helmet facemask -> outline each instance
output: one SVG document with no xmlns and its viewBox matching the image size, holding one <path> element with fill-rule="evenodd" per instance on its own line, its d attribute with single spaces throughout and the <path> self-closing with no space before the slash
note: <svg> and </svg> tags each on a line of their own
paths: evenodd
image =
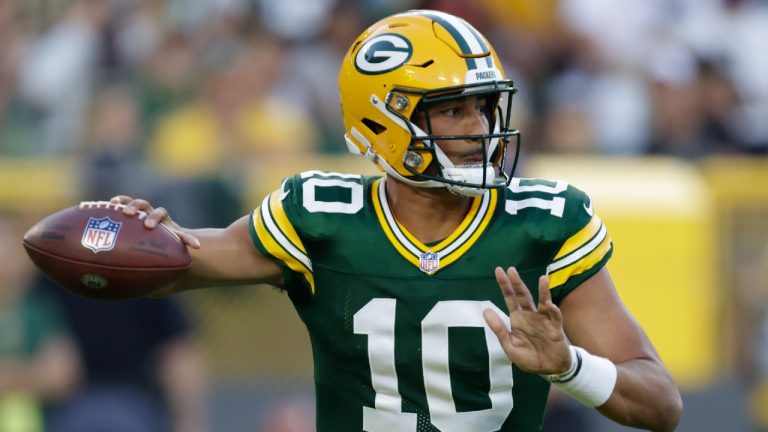
<svg viewBox="0 0 768 432">
<path fill-rule="evenodd" d="M 411 139 L 403 157 L 403 165 L 406 170 L 413 174 L 414 180 L 423 181 L 425 186 L 442 186 L 454 193 L 466 196 L 476 196 L 482 194 L 487 189 L 508 187 L 519 157 L 520 139 L 519 131 L 509 128 L 511 111 L 512 95 L 517 91 L 511 81 L 494 81 L 425 91 L 417 91 L 401 88 L 396 88 L 388 94 L 386 104 L 388 110 L 402 119 L 404 124 L 410 129 Z M 471 135 L 437 135 L 433 133 L 429 112 L 431 106 L 470 96 L 475 96 L 486 99 L 484 113 L 489 127 L 486 133 Z M 482 163 L 468 165 L 454 164 L 442 150 L 439 142 L 449 140 L 476 141 L 482 148 Z M 406 119 L 399 109 L 405 100 L 415 98 L 406 98 L 401 94 L 408 94 L 415 97 L 419 102 L 413 113 L 424 113 L 424 128 L 417 126 L 412 119 Z M 509 154 L 508 147 L 514 136 L 515 143 L 514 154 Z M 430 160 L 429 166 L 424 167 L 423 160 Z"/>
</svg>

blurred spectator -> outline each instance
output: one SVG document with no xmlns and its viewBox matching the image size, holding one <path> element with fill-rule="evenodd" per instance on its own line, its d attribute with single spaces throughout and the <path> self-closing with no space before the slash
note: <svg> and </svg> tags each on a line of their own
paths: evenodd
<svg viewBox="0 0 768 432">
<path fill-rule="evenodd" d="M 89 119 L 84 131 L 83 158 L 83 184 L 81 189 L 88 200 L 107 200 L 118 193 L 123 193 L 146 196 L 152 182 L 152 176 L 141 160 L 141 144 L 144 140 L 145 130 L 142 125 L 135 93 L 132 88 L 124 84 L 108 84 L 98 90 L 90 110 Z"/>
<path fill-rule="evenodd" d="M 140 116 L 136 91 L 134 87 L 120 82 L 106 84 L 97 91 L 91 109 L 83 146 L 83 167 L 81 181 L 81 193 L 87 200 L 107 200 L 120 192 L 139 196 L 150 196 L 163 205 L 176 211 L 184 222 L 194 226 L 212 225 L 218 226 L 241 212 L 239 196 L 235 187 L 230 185 L 226 177 L 187 176 L 174 177 L 155 172 L 144 162 L 142 145 L 148 132 Z M 196 194 L 197 200 L 188 199 L 190 193 Z M 214 207 L 218 211 L 203 211 Z"/>
<path fill-rule="evenodd" d="M 545 102 L 548 106 L 542 117 L 544 122 L 543 141 L 545 148 L 551 151 L 616 154 L 638 154 L 644 152 L 648 139 L 651 106 L 643 83 L 637 80 L 630 71 L 605 66 L 601 64 L 587 64 L 591 59 L 580 59 L 552 79 L 547 85 Z M 604 60 L 595 59 L 598 63 Z"/>
<path fill-rule="evenodd" d="M 338 70 L 349 44 L 365 27 L 359 5 L 351 1 L 340 1 L 325 24 L 325 28 L 320 37 L 297 44 L 287 51 L 285 71 L 279 84 L 280 93 L 287 95 L 294 105 L 302 107 L 307 110 L 316 124 L 318 136 L 318 150 L 331 153 L 347 152 L 343 141 L 344 129 L 338 102 L 338 89 L 336 85 L 327 85 L 335 82 L 338 77 Z"/>
<path fill-rule="evenodd" d="M 674 19 L 669 22 L 669 26 L 686 46 L 699 58 L 717 65 L 722 65 L 722 72 L 738 95 L 739 100 L 734 118 L 734 132 L 738 132 L 738 141 L 746 145 L 742 151 L 764 153 L 768 148 L 768 124 L 765 120 L 768 116 L 768 59 L 764 56 L 754 54 L 768 50 L 768 3 L 761 0 L 676 0 Z"/>
<path fill-rule="evenodd" d="M 21 247 L 22 233 L 15 218 L 0 214 L 0 292 L 0 432 L 44 432 L 44 405 L 69 397 L 79 379 L 80 364 L 75 347 L 64 328 L 59 311 L 54 303 L 40 293 L 28 290 L 32 275 L 30 263 Z"/>
<path fill-rule="evenodd" d="M 315 128 L 306 111 L 280 92 L 275 86 L 283 71 L 285 45 L 270 35 L 249 36 L 239 44 L 226 44 L 231 51 L 217 54 L 217 58 L 209 58 L 212 70 L 203 82 L 200 97 L 160 118 L 152 135 L 147 150 L 149 161 L 157 173 L 162 185 L 156 192 L 156 201 L 180 215 L 179 220 L 191 226 L 222 226 L 241 213 L 239 193 L 240 170 L 246 168 L 249 160 L 299 154 L 316 151 L 317 141 Z"/>
<path fill-rule="evenodd" d="M 310 2 L 302 0 L 284 0 L 280 1 L 264 0 L 256 0 L 264 24 L 270 32 L 283 39 L 298 41 L 316 38 L 326 26 L 329 21 L 333 20 L 333 14 L 336 0 L 314 0 Z"/>
<path fill-rule="evenodd" d="M 341 141 L 339 110 L 335 102 L 337 65 L 351 36 L 374 20 L 397 9 L 432 7 L 454 12 L 475 22 L 500 47 L 512 79 L 520 83 L 532 111 L 531 126 L 524 128 L 531 149 L 638 155 L 650 151 L 687 157 L 718 152 L 766 152 L 768 140 L 768 60 L 754 53 L 768 51 L 768 2 L 755 0 L 633 0 L 617 3 L 606 0 L 549 0 L 538 2 L 486 0 L 474 3 L 448 0 L 351 1 L 347 0 L 289 1 L 240 0 L 206 1 L 191 9 L 184 0 L 75 0 L 64 2 L 7 0 L 0 7 L 0 151 L 8 154 L 69 154 L 78 138 L 94 85 L 116 74 L 138 82 L 139 115 L 152 141 L 150 156 L 167 165 L 163 170 L 173 175 L 183 170 L 191 176 L 239 163 L 242 156 L 261 158 L 279 151 L 345 151 Z M 675 112 L 675 119 L 664 119 L 668 112 Z"/>
<path fill-rule="evenodd" d="M 626 0 L 619 2 L 608 0 L 560 0 L 559 9 L 560 19 L 573 34 L 590 41 L 598 57 L 606 60 L 609 65 L 621 68 L 640 69 L 646 60 L 652 53 L 660 29 L 666 24 L 665 20 L 669 17 L 666 0 Z"/>
<path fill-rule="evenodd" d="M 18 37 L 19 32 L 14 23 L 14 18 L 16 14 L 16 2 L 2 2 L 0 5 L 0 119 L 6 112 L 9 101 L 11 89 L 10 85 L 14 77 L 14 59 L 15 43 Z"/>
<path fill-rule="evenodd" d="M 641 154 L 648 146 L 651 118 L 651 102 L 647 94 L 646 82 L 641 70 L 657 38 L 655 30 L 658 23 L 658 1 L 633 1 L 618 3 L 603 1 L 562 0 L 559 10 L 564 29 L 561 35 L 565 39 L 560 64 L 545 85 L 545 106 L 543 114 L 547 149 L 614 154 Z M 570 129 L 558 129 L 567 125 Z"/>
<path fill-rule="evenodd" d="M 158 119 L 162 118 L 172 111 L 191 101 L 195 96 L 195 89 L 198 84 L 199 74 L 192 42 L 185 36 L 178 34 L 172 34 L 165 38 L 147 57 L 140 67 L 136 77 L 137 85 L 137 93 L 141 122 L 145 125 L 147 134 L 151 134 L 154 130 Z M 142 142 L 139 149 L 144 149 L 147 142 Z"/>
<path fill-rule="evenodd" d="M 653 95 L 654 117 L 654 136 L 649 150 L 654 153 L 659 153 L 692 159 L 700 156 L 704 150 L 702 134 L 704 130 L 700 96 L 697 85 L 698 77 L 695 61 L 688 52 L 667 46 L 661 53 L 655 56 L 650 66 L 651 90 Z"/>
<path fill-rule="evenodd" d="M 756 54 L 768 51 L 768 2 L 761 0 L 731 0 L 723 2 L 725 10 L 719 15 L 720 19 L 718 30 L 721 36 L 724 50 L 720 55 L 727 66 L 727 73 L 739 94 L 742 102 L 739 116 L 733 119 L 737 122 L 738 130 L 742 131 L 742 139 L 750 151 L 765 154 L 768 149 L 768 80 L 768 56 Z"/>
<path fill-rule="evenodd" d="M 282 72 L 284 49 L 280 41 L 268 36 L 253 39 L 219 62 L 203 84 L 200 98 L 174 111 L 159 121 L 148 151 L 151 160 L 166 176 L 179 177 L 210 176 L 220 172 L 223 165 L 236 166 L 241 157 L 252 155 L 257 156 L 272 154 L 295 154 L 301 150 L 311 150 L 315 147 L 314 131 L 306 113 L 285 98 L 271 93 L 276 80 Z"/>
<path fill-rule="evenodd" d="M 654 102 L 654 133 L 649 148 L 650 152 L 691 159 L 717 153 L 735 153 L 739 148 L 740 143 L 736 126 L 735 117 L 738 111 L 739 96 L 715 64 L 707 62 L 697 62 L 693 59 L 688 59 L 688 65 L 684 68 L 678 66 L 672 76 L 662 71 L 653 72 L 654 81 L 651 88 Z"/>
<path fill-rule="evenodd" d="M 35 114 L 32 109 L 21 102 L 18 97 L 17 90 L 19 70 L 25 48 L 35 36 L 25 26 L 26 22 L 21 19 L 20 2 L 11 0 L 0 2 L 0 156 L 13 156 L 34 153 L 36 149 L 31 149 L 33 143 L 39 141 L 38 134 L 35 129 Z"/>
<path fill-rule="evenodd" d="M 56 156 L 72 154 L 84 122 L 86 110 L 94 80 L 99 77 L 95 74 L 99 50 L 100 34 L 106 22 L 109 12 L 106 0 L 76 0 L 60 21 L 34 41 L 22 63 L 19 78 L 20 91 L 25 101 L 39 113 L 39 126 L 43 131 L 42 141 L 34 144 L 39 145 L 39 154 Z"/>
<path fill-rule="evenodd" d="M 573 75 L 569 77 L 562 77 L 562 81 L 553 86 L 550 97 L 559 99 L 564 102 L 552 104 L 551 109 L 542 118 L 540 122 L 541 129 L 535 145 L 538 151 L 544 150 L 562 153 L 588 153 L 593 151 L 596 138 L 590 122 L 589 114 L 577 100 L 582 100 L 577 88 L 582 81 L 581 77 Z"/>
<path fill-rule="evenodd" d="M 739 151 L 743 145 L 740 138 L 737 119 L 742 101 L 732 82 L 727 77 L 722 68 L 712 62 L 704 60 L 699 63 L 699 80 L 698 84 L 701 100 L 700 110 L 703 110 L 705 147 L 713 152 L 724 153 L 734 153 Z"/>
<path fill-rule="evenodd" d="M 53 408 L 49 432 L 84 432 L 89 431 L 112 432 L 202 432 L 208 430 L 206 409 L 207 383 L 204 355 L 184 309 L 177 299 L 150 300 L 146 299 L 117 303 L 100 302 L 78 297 L 47 282 L 45 289 L 54 294 L 65 312 L 84 363 L 84 380 L 78 392 L 72 398 Z"/>
</svg>

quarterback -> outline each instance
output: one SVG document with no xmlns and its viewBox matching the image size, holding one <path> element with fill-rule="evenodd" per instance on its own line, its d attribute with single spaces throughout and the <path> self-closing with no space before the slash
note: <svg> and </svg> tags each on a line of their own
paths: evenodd
<svg viewBox="0 0 768 432">
<path fill-rule="evenodd" d="M 658 431 L 674 431 L 683 410 L 679 392 L 647 336 L 621 302 L 605 266 L 613 251 L 612 241 L 586 193 L 562 181 L 512 177 L 520 149 L 520 132 L 510 127 L 510 107 L 516 88 L 505 76 L 494 49 L 476 29 L 458 17 L 436 11 L 416 10 L 390 16 L 371 26 L 353 42 L 340 68 L 339 88 L 348 149 L 381 167 L 382 177 L 308 170 L 288 178 L 253 211 L 224 229 L 188 230 L 173 222 L 165 209 L 123 195 L 112 199 L 127 205 L 124 212 L 148 211 L 145 225 L 151 229 L 161 222 L 176 231 L 190 248 L 194 265 L 181 281 L 156 293 L 160 296 L 191 288 L 249 283 L 270 283 L 284 289 L 309 331 L 314 356 L 318 430 L 322 432 L 360 431 L 377 432 L 523 432 L 540 430 L 550 385 L 623 425 Z"/>
</svg>

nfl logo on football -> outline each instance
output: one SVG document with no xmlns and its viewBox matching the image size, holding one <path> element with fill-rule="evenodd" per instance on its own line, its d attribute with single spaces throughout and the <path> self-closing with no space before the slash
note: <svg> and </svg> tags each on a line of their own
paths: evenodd
<svg viewBox="0 0 768 432">
<path fill-rule="evenodd" d="M 115 244 L 122 222 L 117 222 L 112 220 L 108 217 L 100 218 L 93 218 L 91 217 L 86 225 L 81 242 L 83 246 L 91 250 L 95 253 L 102 251 L 108 251 L 114 248 Z"/>
<path fill-rule="evenodd" d="M 424 272 L 428 274 L 433 273 L 439 269 L 439 254 L 429 251 L 420 254 L 420 269 Z"/>
</svg>

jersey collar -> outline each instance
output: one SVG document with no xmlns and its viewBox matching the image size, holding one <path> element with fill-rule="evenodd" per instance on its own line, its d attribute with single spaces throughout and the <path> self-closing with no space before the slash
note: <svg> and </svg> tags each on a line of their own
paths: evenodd
<svg viewBox="0 0 768 432">
<path fill-rule="evenodd" d="M 395 218 L 388 203 L 385 191 L 385 177 L 374 181 L 372 188 L 372 198 L 379 223 L 390 242 L 403 257 L 426 274 L 431 275 L 453 263 L 466 253 L 486 229 L 493 214 L 498 197 L 498 191 L 493 189 L 487 191 L 480 196 L 474 198 L 469 211 L 459 226 L 445 239 L 434 245 L 427 245 L 419 241 L 403 226 Z"/>
</svg>

